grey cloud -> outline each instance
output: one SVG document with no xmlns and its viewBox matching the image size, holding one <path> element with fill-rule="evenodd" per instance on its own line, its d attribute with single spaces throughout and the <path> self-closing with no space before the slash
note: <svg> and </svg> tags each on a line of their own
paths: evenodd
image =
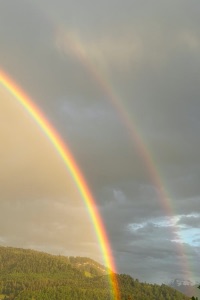
<svg viewBox="0 0 200 300">
<path fill-rule="evenodd" d="M 171 278 L 188 278 L 189 274 L 187 268 L 184 267 L 185 259 L 182 255 L 179 249 L 179 245 L 168 240 L 162 240 L 162 242 L 159 242 L 159 237 L 151 235 L 149 239 L 147 235 L 143 240 L 137 240 L 130 246 L 126 246 L 124 250 L 122 245 L 121 252 L 116 253 L 117 261 L 119 270 L 124 270 L 124 268 L 127 273 L 131 273 L 136 279 L 142 275 L 143 280 L 146 280 L 154 282 L 154 280 L 160 283 L 168 283 L 168 273 L 171 269 Z M 195 253 L 191 247 L 190 249 L 190 253 L 192 257 L 192 261 L 198 259 L 198 257 Z M 196 269 L 195 273 L 195 277 L 198 278 L 198 270 Z M 184 251 L 185 246 L 181 251 Z"/>
<path fill-rule="evenodd" d="M 184 216 L 180 219 L 178 223 L 182 225 L 185 225 L 189 227 L 199 228 L 200 226 L 200 217 L 197 213 L 197 215 L 194 215 Z"/>
<path fill-rule="evenodd" d="M 199 3 L 184 1 L 106 1 L 96 1 L 74 2 L 42 0 L 33 2 L 17 0 L 0 2 L 0 33 L 1 45 L 0 64 L 33 99 L 45 113 L 72 151 L 93 193 L 104 222 L 118 267 L 120 272 L 126 272 L 142 280 L 157 282 L 168 282 L 174 278 L 189 275 L 183 269 L 179 250 L 179 243 L 170 241 L 177 229 L 159 225 L 154 221 L 173 213 L 165 210 L 163 201 L 171 203 L 175 215 L 184 215 L 178 223 L 194 227 L 198 225 L 199 220 L 187 216 L 199 212 L 199 129 L 200 125 L 199 120 L 199 50 L 200 46 Z M 0 149 L 2 171 L 0 176 L 1 210 L 1 238 L 5 244 L 33 247 L 56 253 L 94 255 L 99 251 L 95 236 L 86 211 L 69 174 L 65 177 L 65 171 L 60 160 L 39 132 L 35 132 L 28 120 L 20 122 L 21 112 L 17 119 L 15 107 L 9 118 L 5 105 L 1 99 L 1 127 L 0 134 L 5 146 Z M 150 154 L 166 191 L 166 199 L 158 199 L 157 189 L 142 155 L 137 146 L 133 134 L 110 101 L 110 95 L 104 84 L 115 92 L 132 121 L 132 125 L 144 142 L 144 146 Z M 182 246 L 196 278 L 200 278 L 196 262 L 199 258 L 197 243 L 191 246 L 186 243 Z M 76 39 L 79 56 L 74 50 L 75 45 L 65 42 L 67 36 Z M 143 224 L 147 224 L 134 232 L 130 230 L 130 224 Z M 11 213 L 13 221 L 10 225 L 7 216 Z M 88 230 L 91 232 L 88 236 L 82 233 Z M 69 232 L 70 222 L 73 229 Z M 79 215 L 85 216 L 80 221 Z M 38 175 L 38 161 L 40 166 Z M 60 28 L 64 31 L 61 35 Z"/>
</svg>

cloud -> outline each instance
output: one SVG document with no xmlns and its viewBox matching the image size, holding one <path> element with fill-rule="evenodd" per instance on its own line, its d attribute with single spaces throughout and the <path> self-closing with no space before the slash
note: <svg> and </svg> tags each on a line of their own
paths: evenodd
<svg viewBox="0 0 200 300">
<path fill-rule="evenodd" d="M 100 72 L 104 76 L 113 68 L 117 68 L 125 70 L 131 65 L 135 62 L 136 63 L 143 58 L 143 46 L 139 36 L 134 36 L 132 32 L 132 34 L 127 34 L 123 36 L 118 36 L 114 37 L 111 35 L 101 36 L 94 39 L 88 39 L 81 36 L 79 32 L 58 27 L 56 31 L 55 40 L 55 45 L 60 54 L 63 55 L 69 56 L 76 60 L 80 60 L 80 63 L 85 64 L 87 68 L 94 69 L 90 72 Z"/>
<path fill-rule="evenodd" d="M 1 44 L 0 64 L 32 98 L 56 128 L 74 155 L 95 197 L 97 205 L 106 227 L 120 273 L 126 272 L 142 280 L 157 282 L 167 282 L 176 277 L 180 278 L 190 276 L 184 269 L 179 249 L 186 255 L 185 260 L 190 265 L 195 278 L 199 279 L 199 271 L 196 263 L 199 259 L 199 238 L 195 228 L 199 228 L 199 131 L 200 127 L 199 114 L 200 110 L 199 97 L 199 3 L 192 4 L 186 0 L 166 1 L 98 1 L 74 2 L 42 0 L 31 3 L 26 1 L 18 0 L 14 3 L 8 0 L 0 3 L 0 34 Z M 2 172 L 0 176 L 1 182 L 1 240 L 8 244 L 29 246 L 48 251 L 75 254 L 79 248 L 81 254 L 93 255 L 99 247 L 87 214 L 70 177 L 66 172 L 59 158 L 51 148 L 41 133 L 23 112 L 17 113 L 18 109 L 12 102 L 0 100 L 1 112 L 1 122 L 0 133 L 3 146 L 0 150 Z M 165 204 L 171 205 L 171 215 L 165 208 L 157 192 L 141 151 L 137 150 L 136 141 L 127 128 L 123 119 L 110 100 L 111 96 L 105 86 L 114 91 L 140 137 L 152 160 L 154 168 L 164 187 L 166 195 Z M 169 216 L 174 217 L 172 226 L 168 226 Z M 9 213 L 14 221 L 9 223 L 8 218 Z M 89 230 L 90 234 L 86 237 L 85 233 Z M 70 223 L 73 230 L 69 231 Z"/>
<path fill-rule="evenodd" d="M 153 272 L 154 276 L 153 282 L 155 280 L 160 283 L 168 283 L 168 273 L 170 269 L 173 274 L 173 278 L 184 278 L 186 279 L 191 278 L 190 272 L 193 272 L 194 277 L 198 278 L 198 272 L 194 262 L 198 260 L 198 252 L 195 251 L 193 246 L 186 243 L 175 242 L 173 239 L 174 234 L 173 231 L 177 232 L 177 228 L 168 225 L 164 226 L 163 224 L 161 227 L 156 219 L 145 223 L 132 224 L 130 227 L 129 235 L 123 239 L 130 242 L 123 245 L 123 241 L 114 246 L 118 250 L 116 254 L 118 266 L 119 270 L 126 268 L 126 273 L 132 273 L 135 278 L 136 276 L 142 272 L 144 280 L 151 281 L 150 273 Z M 166 220 L 163 218 L 164 224 Z"/>
<path fill-rule="evenodd" d="M 181 217 L 178 223 L 182 225 L 184 225 L 188 227 L 190 227 L 199 228 L 200 224 L 200 214 L 193 214 L 195 215 L 191 215 L 183 216 Z"/>
</svg>

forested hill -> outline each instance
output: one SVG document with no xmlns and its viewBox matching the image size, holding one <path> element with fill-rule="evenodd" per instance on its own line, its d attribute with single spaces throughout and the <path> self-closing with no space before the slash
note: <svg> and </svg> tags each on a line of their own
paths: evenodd
<svg viewBox="0 0 200 300">
<path fill-rule="evenodd" d="M 75 257 L 57 256 L 33 250 L 17 248 L 7 247 L 0 247 L 0 273 L 21 273 L 25 274 L 30 273 L 48 273 L 67 272 L 73 268 L 78 270 L 90 277 L 100 275 L 104 275 L 108 273 L 108 270 L 104 266 L 93 260 L 89 258 L 81 257 Z"/>
<path fill-rule="evenodd" d="M 17 300 L 97 300 L 113 300 L 112 294 L 110 290 L 108 270 L 100 264 L 89 258 L 56 256 L 37 251 L 6 247 L 0 247 L 0 299 Z M 145 283 L 141 283 L 127 275 L 121 274 L 117 276 L 121 293 L 121 300 L 167 300 L 190 299 L 179 292 L 165 285 L 154 285 Z"/>
</svg>

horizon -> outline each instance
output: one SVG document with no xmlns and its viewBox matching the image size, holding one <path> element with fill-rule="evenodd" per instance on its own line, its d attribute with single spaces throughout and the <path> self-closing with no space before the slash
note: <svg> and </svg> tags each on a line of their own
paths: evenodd
<svg viewBox="0 0 200 300">
<path fill-rule="evenodd" d="M 4 246 L 0 245 L 1 248 L 5 248 L 14 249 L 31 251 L 43 254 L 45 254 L 49 255 L 53 257 L 76 258 L 82 258 L 91 260 L 95 262 L 105 268 L 107 268 L 107 267 L 98 261 L 95 260 L 89 257 L 79 256 L 70 256 L 58 254 L 55 254 L 51 252 L 47 252 L 40 250 L 29 248 L 24 248 L 9 246 Z M 186 287 L 199 285 L 199 282 L 193 282 L 189 280 L 185 280 L 180 278 L 172 278 L 171 281 L 167 283 L 167 282 L 158 283 L 158 285 L 160 285 L 164 284 L 169 286 L 173 286 L 173 283 L 177 282 L 177 286 L 184 286 Z M 137 280 L 142 283 L 139 279 L 134 277 L 129 274 L 122 274 L 124 275 L 129 275 L 135 280 Z M 152 282 L 150 282 L 146 282 L 150 284 L 156 284 Z M 120 273 L 116 273 L 119 275 L 121 275 Z M 111 270 L 112 272 L 114 271 L 112 270 Z"/>
</svg>

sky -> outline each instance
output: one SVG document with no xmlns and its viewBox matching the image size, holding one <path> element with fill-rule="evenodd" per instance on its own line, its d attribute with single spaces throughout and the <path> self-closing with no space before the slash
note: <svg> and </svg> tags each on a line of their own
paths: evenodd
<svg viewBox="0 0 200 300">
<path fill-rule="evenodd" d="M 137 0 L 68 1 L 60 0 L 9 0 L 0 2 L 0 67 L 26 92 L 55 128 L 71 151 L 95 199 L 96 205 L 104 223 L 118 272 L 128 274 L 145 282 L 167 283 L 176 278 L 189 280 L 193 282 L 200 281 L 200 270 L 198 264 L 200 257 L 200 184 L 200 100 L 200 23 L 199 16 L 200 2 L 192 0 L 153 0 L 149 1 Z M 101 250 L 88 210 L 63 162 L 42 131 L 10 94 L 1 85 L 0 90 L 0 134 L 1 138 L 0 161 L 0 245 L 37 249 L 55 254 L 87 256 L 102 261 Z"/>
</svg>

